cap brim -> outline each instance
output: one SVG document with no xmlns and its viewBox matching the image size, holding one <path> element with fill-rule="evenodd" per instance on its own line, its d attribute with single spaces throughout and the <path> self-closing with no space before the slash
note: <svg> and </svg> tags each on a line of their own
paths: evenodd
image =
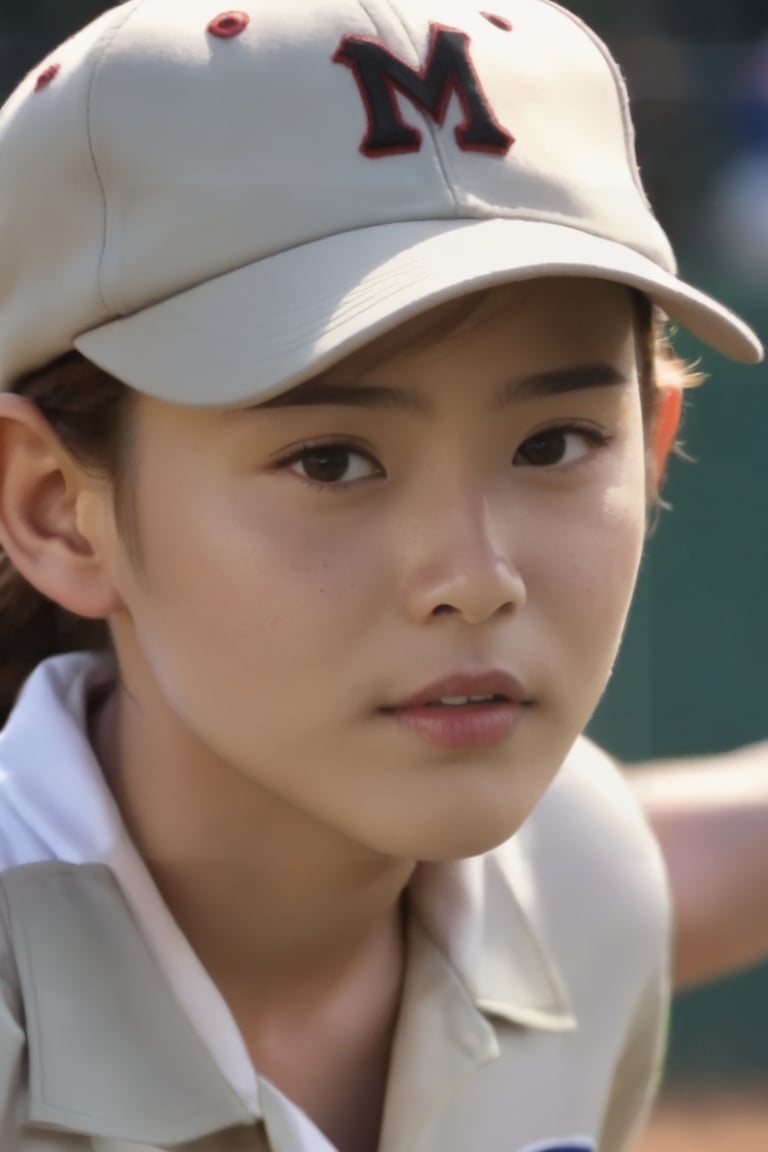
<svg viewBox="0 0 768 1152">
<path fill-rule="evenodd" d="M 537 221 L 493 218 L 484 220 L 428 221 L 389 224 L 328 237 L 229 272 L 78 337 L 74 345 L 86 357 L 135 389 L 163 400 L 190 405 L 232 405 L 272 397 L 325 368 L 395 325 L 448 299 L 499 284 L 548 276 L 585 277 L 611 280 L 643 291 L 675 322 L 731 359 L 752 364 L 763 359 L 760 340 L 744 322 L 709 296 L 685 284 L 631 248 L 561 225 Z"/>
</svg>

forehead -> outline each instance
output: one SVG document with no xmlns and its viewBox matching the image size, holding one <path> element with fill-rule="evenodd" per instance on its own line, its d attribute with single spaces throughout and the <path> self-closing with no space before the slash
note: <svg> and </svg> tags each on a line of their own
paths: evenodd
<svg viewBox="0 0 768 1152">
<path fill-rule="evenodd" d="M 559 277 L 517 282 L 499 286 L 442 303 L 407 321 L 369 343 L 312 379 L 317 382 L 368 373 L 400 361 L 426 359 L 442 355 L 455 355 L 462 347 L 475 348 L 482 345 L 490 332 L 504 333 L 511 353 L 525 357 L 567 356 L 570 346 L 575 357 L 599 347 L 609 355 L 612 348 L 619 352 L 636 321 L 637 312 L 631 291 L 622 285 L 595 279 Z"/>
<path fill-rule="evenodd" d="M 419 417 L 431 417 L 441 397 L 464 397 L 462 402 L 490 413 L 519 401 L 536 401 L 564 393 L 582 391 L 616 392 L 616 386 L 634 385 L 632 391 L 643 393 L 644 377 L 636 294 L 621 285 L 594 279 L 564 277 L 517 282 L 443 303 L 408 321 L 322 371 L 266 400 L 214 409 L 180 406 L 161 401 L 148 401 L 149 408 L 166 412 L 159 422 L 188 427 L 203 453 L 221 438 L 210 436 L 211 420 L 228 428 L 274 428 L 268 419 L 272 410 L 278 410 L 278 428 L 284 428 L 285 412 L 323 407 L 403 411 Z M 483 387 L 465 388 L 468 381 Z"/>
</svg>

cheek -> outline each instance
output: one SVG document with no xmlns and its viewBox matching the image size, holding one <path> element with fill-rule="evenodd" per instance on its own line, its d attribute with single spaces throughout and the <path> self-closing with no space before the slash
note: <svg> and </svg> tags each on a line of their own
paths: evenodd
<svg viewBox="0 0 768 1152">
<path fill-rule="evenodd" d="M 259 722 L 262 747 L 273 729 L 295 726 L 298 699 L 305 718 L 319 717 L 341 663 L 371 618 L 370 600 L 376 597 L 383 566 L 372 538 L 333 526 L 340 518 L 299 515 L 281 494 L 280 485 L 265 484 L 262 493 L 201 492 L 198 498 L 164 506 L 155 502 L 143 533 L 144 572 L 135 589 L 133 623 L 141 654 L 173 710 L 191 724 L 213 724 L 230 739 Z M 285 683 L 296 685 L 293 693 L 285 692 Z"/>
<path fill-rule="evenodd" d="M 559 541 L 560 557 L 558 585 L 563 599 L 573 608 L 580 607 L 573 615 L 574 625 L 581 630 L 589 620 L 589 627 L 594 628 L 595 620 L 604 619 L 608 632 L 621 627 L 630 603 L 642 554 L 646 521 L 644 500 L 630 498 L 626 492 L 618 489 L 606 493 L 601 505 L 590 517 L 565 526 Z"/>
<path fill-rule="evenodd" d="M 645 538 L 646 516 L 644 450 L 640 437 L 620 459 L 609 482 L 602 487 L 599 495 L 586 493 L 583 501 L 575 500 L 558 520 L 556 531 L 550 535 L 551 547 L 540 550 L 531 584 L 539 590 L 541 616 L 547 620 L 554 649 L 560 653 L 558 676 L 564 697 L 567 693 L 577 706 L 579 724 L 585 723 L 601 696 L 615 660 L 637 578 Z"/>
</svg>

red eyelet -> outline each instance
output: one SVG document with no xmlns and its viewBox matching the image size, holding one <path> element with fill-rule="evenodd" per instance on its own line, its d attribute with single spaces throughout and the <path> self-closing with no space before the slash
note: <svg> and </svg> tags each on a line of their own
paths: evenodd
<svg viewBox="0 0 768 1152">
<path fill-rule="evenodd" d="M 480 14 L 493 25 L 501 30 L 509 32 L 513 30 L 513 24 L 506 18 L 483 10 Z"/>
<path fill-rule="evenodd" d="M 248 13 L 241 11 L 229 11 L 220 14 L 209 23 L 207 31 L 212 35 L 224 39 L 236 37 L 244 31 L 250 22 L 250 17 Z"/>
<path fill-rule="evenodd" d="M 52 64 L 42 71 L 38 76 L 35 85 L 35 92 L 40 91 L 49 86 L 58 74 L 61 68 L 61 64 Z"/>
</svg>

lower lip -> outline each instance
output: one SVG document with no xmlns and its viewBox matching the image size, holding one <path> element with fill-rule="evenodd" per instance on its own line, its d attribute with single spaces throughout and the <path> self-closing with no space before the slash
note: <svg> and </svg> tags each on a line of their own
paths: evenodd
<svg viewBox="0 0 768 1152">
<path fill-rule="evenodd" d="M 493 747 L 501 743 L 511 735 L 519 723 L 526 709 L 526 704 L 497 703 L 484 705 L 446 706 L 424 706 L 394 710 L 386 714 L 434 747 L 453 750 L 473 750 Z"/>
</svg>

